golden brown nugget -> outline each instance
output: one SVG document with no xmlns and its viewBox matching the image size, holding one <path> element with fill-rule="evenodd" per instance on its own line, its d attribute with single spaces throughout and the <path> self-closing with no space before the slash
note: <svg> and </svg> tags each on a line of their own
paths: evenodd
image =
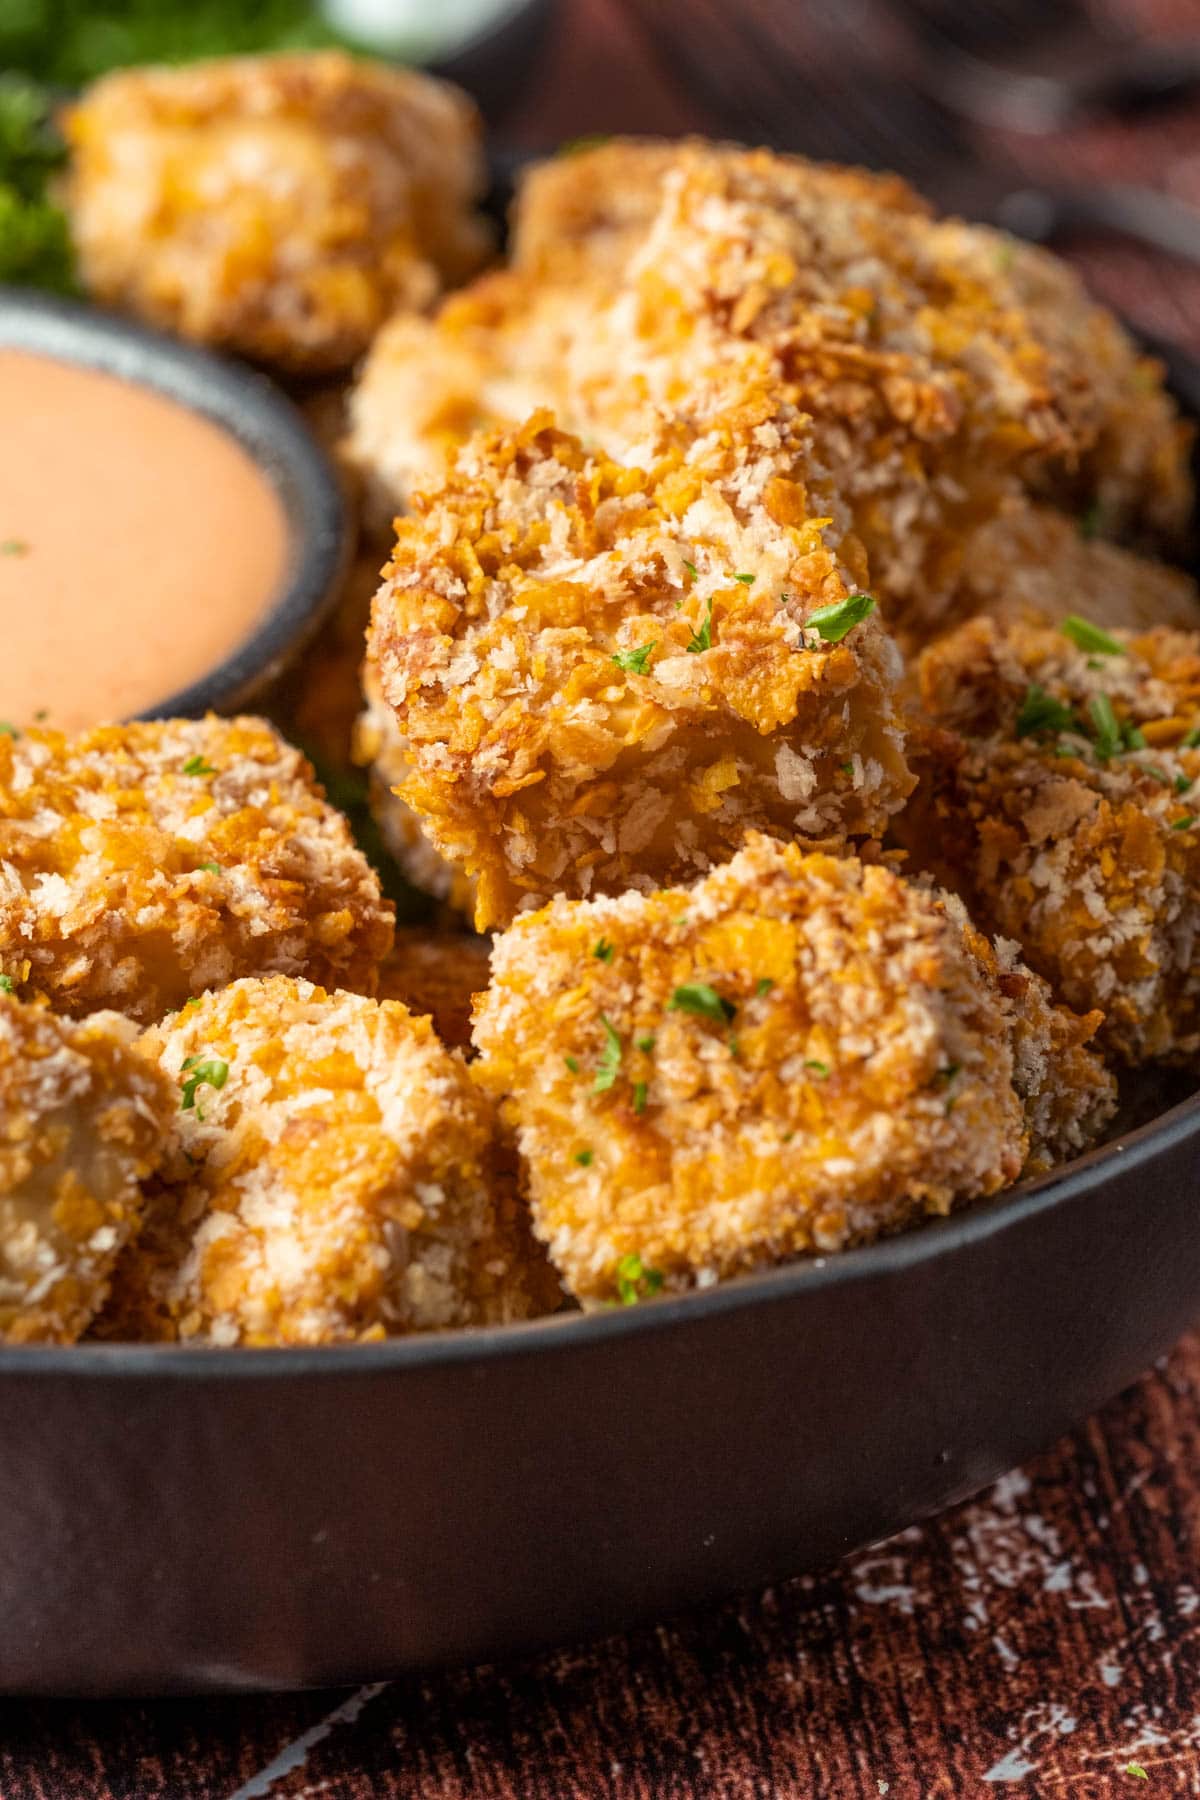
<svg viewBox="0 0 1200 1800">
<path fill-rule="evenodd" d="M 380 970 L 378 999 L 401 1001 L 412 1013 L 429 1016 L 441 1041 L 451 1048 L 470 1049 L 472 1012 L 475 997 L 486 988 L 489 976 L 490 939 L 458 933 L 435 934 L 427 930 L 412 928 L 398 930 L 393 949 Z"/>
<path fill-rule="evenodd" d="M 326 803 L 306 760 L 260 718 L 171 720 L 100 727 L 71 740 L 52 729 L 0 735 L 0 968 L 24 993 L 45 992 L 58 1010 L 77 1016 L 108 1006 L 148 1023 L 191 996 L 249 973 L 301 973 L 369 991 L 392 940 L 392 911 L 341 815 Z"/>
<path fill-rule="evenodd" d="M 688 142 L 664 155 L 664 146 L 611 146 L 567 160 L 553 172 L 551 215 L 571 213 L 570 186 L 579 189 L 579 219 L 598 218 L 594 254 L 585 225 L 555 254 L 540 227 L 525 250 L 519 211 L 514 268 L 454 297 L 433 322 L 406 321 L 379 338 L 351 401 L 351 447 L 375 491 L 374 507 L 400 504 L 478 426 L 516 424 L 536 405 L 553 406 L 563 427 L 600 442 L 620 461 L 637 461 L 655 411 L 698 435 L 720 422 L 719 396 L 707 393 L 712 363 L 754 360 L 781 403 L 808 414 L 831 490 L 865 546 L 876 591 L 897 624 L 929 629 L 951 606 L 961 538 L 1028 490 L 1098 519 L 1104 533 L 1177 543 L 1189 517 L 1188 435 L 1162 385 L 1161 373 L 1055 257 L 984 228 L 936 217 L 899 182 L 770 154 Z M 630 173 L 642 160 L 648 174 L 633 205 Z M 610 208 L 607 185 L 625 184 Z"/>
<path fill-rule="evenodd" d="M 884 866 L 811 854 L 758 837 L 728 863 L 689 888 L 580 903 L 563 900 L 517 920 L 493 945 L 492 981 L 476 1012 L 477 1075 L 499 1096 L 525 1162 L 535 1225 L 569 1291 L 586 1304 L 699 1285 L 807 1252 L 838 1250 L 1000 1189 L 1024 1170 L 1083 1148 L 1114 1108 L 1114 1083 L 1085 1044 L 1097 1024 L 1050 1005 L 1044 984 L 965 925 L 960 908 L 906 883 Z"/>
<path fill-rule="evenodd" d="M 123 69 L 98 80 L 65 118 L 72 159 L 66 199 L 84 283 L 94 296 L 194 340 L 224 347 L 295 372 L 332 371 L 352 364 L 394 309 L 426 306 L 443 286 L 479 266 L 489 235 L 474 206 L 485 184 L 478 117 L 464 93 L 421 74 L 332 52 L 221 59 L 182 67 Z"/>
<path fill-rule="evenodd" d="M 923 653 L 919 666 L 921 699 L 930 726 L 918 737 L 920 787 L 897 829 L 914 862 L 957 888 L 981 925 L 1019 941 L 1024 957 L 1071 1007 L 1103 1010 L 1102 1044 L 1129 1064 L 1161 1056 L 1194 1057 L 1200 1043 L 1200 636 L 1160 627 L 1137 636 L 1074 619 L 1061 629 L 980 618 L 969 622 Z"/>
<path fill-rule="evenodd" d="M 396 550 L 373 608 L 372 645 L 384 695 L 395 711 L 412 766 L 401 791 L 440 854 L 478 880 L 476 923 L 481 930 L 553 895 L 649 888 L 702 871 L 737 847 L 751 827 L 825 841 L 878 833 L 910 788 L 896 699 L 900 662 L 868 596 L 850 589 L 806 489 L 779 469 L 793 467 L 796 445 L 782 447 L 773 418 L 763 441 L 747 423 L 684 449 L 668 446 L 650 468 L 626 467 L 591 452 L 538 415 L 522 431 L 465 449 L 444 488 L 424 498 L 418 518 L 400 521 Z"/>
<path fill-rule="evenodd" d="M 438 1042 L 430 1023 L 401 1006 L 274 977 L 240 981 L 193 1004 L 144 1035 L 143 1046 L 157 1061 L 178 1096 L 178 1147 L 138 1245 L 120 1264 L 102 1335 L 247 1345 L 335 1343 L 527 1317 L 539 1308 L 540 1265 L 510 1191 L 499 1193 L 493 1112 L 461 1061 Z"/>
<path fill-rule="evenodd" d="M 0 998 L 0 1342 L 72 1342 L 80 1336 L 104 1301 L 115 1259 L 139 1227 L 143 1208 L 142 1183 L 158 1165 L 168 1140 L 175 1102 L 165 1077 L 135 1048 L 136 1026 L 116 1013 L 98 1013 L 80 1024 L 59 1018 L 43 1006 L 25 1005 L 6 993 Z"/>
</svg>

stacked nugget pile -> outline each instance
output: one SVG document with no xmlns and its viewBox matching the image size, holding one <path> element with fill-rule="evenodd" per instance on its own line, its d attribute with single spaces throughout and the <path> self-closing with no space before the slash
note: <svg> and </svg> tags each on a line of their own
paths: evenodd
<svg viewBox="0 0 1200 1800">
<path fill-rule="evenodd" d="M 1190 508 L 1186 434 L 1153 366 L 1054 258 L 985 229 L 936 218 L 900 181 L 720 145 L 616 143 L 533 170 L 517 206 L 511 259 L 422 316 L 412 305 L 465 272 L 478 243 L 469 119 L 445 93 L 337 59 L 286 58 L 118 78 L 85 97 L 74 116 L 73 208 L 97 293 L 287 368 L 334 367 L 374 338 L 347 410 L 369 533 L 400 511 L 372 609 L 359 737 L 384 835 L 409 879 L 498 937 L 394 935 L 378 880 L 301 756 L 260 719 L 109 727 L 72 742 L 39 730 L 0 742 L 0 1091 L 12 1127 L 0 1166 L 0 1336 L 323 1344 L 531 1318 L 563 1303 L 627 1304 L 905 1228 L 1079 1154 L 1115 1111 L 1114 1063 L 1197 1055 L 1200 613 L 1188 578 L 1147 556 L 1181 544 Z M 297 714 L 336 734 L 363 584 L 361 564 L 335 632 L 327 711 L 318 645 Z M 282 171 L 267 206 L 255 159 Z"/>
</svg>

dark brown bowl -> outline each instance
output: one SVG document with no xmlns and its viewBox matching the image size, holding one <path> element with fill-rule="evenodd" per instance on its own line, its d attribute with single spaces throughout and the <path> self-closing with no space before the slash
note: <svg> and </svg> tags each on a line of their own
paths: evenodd
<svg viewBox="0 0 1200 1800">
<path fill-rule="evenodd" d="M 0 1689 L 17 1692 L 112 1694 L 345 1683 L 607 1632 L 818 1566 L 959 1501 L 1056 1438 L 1164 1353 L 1200 1310 L 1200 1100 L 1183 1077 L 1162 1075 L 1131 1085 L 1159 1116 L 1053 1175 L 894 1240 L 631 1309 L 343 1349 L 254 1351 L 98 1345 L 0 1351 Z M 1200 369 L 1172 356 L 1174 383 L 1193 416 L 1200 416 Z"/>
</svg>

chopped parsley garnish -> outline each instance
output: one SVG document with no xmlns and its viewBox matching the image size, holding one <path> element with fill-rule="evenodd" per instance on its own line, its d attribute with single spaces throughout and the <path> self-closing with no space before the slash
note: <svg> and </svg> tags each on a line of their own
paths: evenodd
<svg viewBox="0 0 1200 1800">
<path fill-rule="evenodd" d="M 611 962 L 615 953 L 615 948 L 606 938 L 601 937 L 594 946 L 592 954 L 594 959 L 607 963 Z"/>
<path fill-rule="evenodd" d="M 1078 615 L 1070 614 L 1063 620 L 1060 628 L 1063 634 L 1082 650 L 1101 656 L 1119 655 L 1124 653 L 1122 645 L 1107 632 Z"/>
<path fill-rule="evenodd" d="M 656 1040 L 653 1035 L 648 1034 L 636 1040 L 636 1048 L 641 1052 L 648 1055 L 652 1053 L 655 1046 Z"/>
<path fill-rule="evenodd" d="M 217 773 L 215 767 L 206 761 L 205 757 L 201 754 L 195 754 L 187 759 L 183 765 L 183 773 L 190 776 L 203 776 Z"/>
<path fill-rule="evenodd" d="M 771 990 L 775 984 L 773 979 L 768 977 L 760 977 L 756 983 L 755 990 L 756 997 L 761 997 Z"/>
<path fill-rule="evenodd" d="M 854 766 L 852 761 L 840 764 L 840 771 L 846 774 L 852 776 L 854 771 Z"/>
<path fill-rule="evenodd" d="M 1148 1771 L 1139 1763 L 1131 1761 L 1125 1767 L 1124 1772 L 1132 1777 L 1143 1780 L 1149 1780 Z"/>
<path fill-rule="evenodd" d="M 1015 731 L 1018 738 L 1049 732 L 1073 731 L 1078 729 L 1078 723 L 1072 711 L 1038 684 L 1034 683 L 1028 687 L 1016 720 Z"/>
<path fill-rule="evenodd" d="M 1132 750 L 1140 750 L 1147 747 L 1147 743 L 1144 733 L 1130 722 L 1126 721 L 1122 724 L 1121 731 L 1123 743 L 1126 748 Z"/>
<path fill-rule="evenodd" d="M 633 1097 L 633 1109 L 636 1114 L 642 1114 L 646 1108 L 648 1092 L 648 1082 L 640 1081 L 634 1084 Z"/>
<path fill-rule="evenodd" d="M 649 659 L 656 645 L 656 639 L 634 649 L 615 653 L 611 659 L 618 667 L 627 672 L 645 673 Z"/>
<path fill-rule="evenodd" d="M 0 992 L 10 994 L 14 992 L 15 988 L 15 984 L 12 977 L 6 974 L 0 974 Z"/>
<path fill-rule="evenodd" d="M 1107 760 L 1120 752 L 1123 746 L 1123 735 L 1110 698 L 1107 694 L 1099 693 L 1090 697 L 1088 704 L 1088 711 L 1095 730 L 1095 754 L 1101 760 Z"/>
<path fill-rule="evenodd" d="M 595 1093 L 603 1092 L 612 1088 L 619 1073 L 623 1051 L 620 1037 L 606 1015 L 601 1014 L 601 1022 L 605 1035 L 605 1045 L 600 1058 L 593 1086 Z"/>
<path fill-rule="evenodd" d="M 822 608 L 812 614 L 804 621 L 805 629 L 815 629 L 825 642 L 836 643 L 842 641 L 849 631 L 866 619 L 875 609 L 876 603 L 872 596 L 862 593 L 853 593 L 842 601 Z"/>
<path fill-rule="evenodd" d="M 696 565 L 692 562 L 685 559 L 683 565 L 693 579 L 697 579 L 697 570 Z"/>
<path fill-rule="evenodd" d="M 217 1090 L 223 1088 L 228 1078 L 229 1064 L 221 1059 L 203 1059 L 197 1055 L 186 1059 L 182 1066 L 182 1091 L 181 1110 L 196 1110 L 198 1118 L 203 1119 L 203 1113 L 195 1101 L 198 1087 L 205 1085 Z"/>
<path fill-rule="evenodd" d="M 1175 831 L 1180 831 L 1188 829 L 1196 823 L 1196 816 L 1183 816 L 1171 822 L 1171 829 Z"/>
<path fill-rule="evenodd" d="M 708 1018 L 719 1024 L 726 1024 L 735 1017 L 736 1006 L 710 986 L 702 983 L 690 983 L 676 988 L 668 1007 L 668 1011 L 683 1010 Z"/>
<path fill-rule="evenodd" d="M 0 556 L 9 557 L 21 557 L 27 555 L 29 551 L 29 546 L 27 542 L 14 538 L 0 541 Z"/>
<path fill-rule="evenodd" d="M 699 631 L 695 633 L 685 647 L 688 653 L 698 653 L 710 650 L 712 643 L 712 597 L 710 596 L 705 617 Z"/>
<path fill-rule="evenodd" d="M 579 1074 L 580 1065 L 576 1057 L 568 1055 L 564 1057 L 565 1065 L 570 1072 L 575 1075 Z"/>
<path fill-rule="evenodd" d="M 738 573 L 733 576 L 734 581 L 740 584 L 749 586 L 753 584 L 756 578 L 753 573 Z"/>
<path fill-rule="evenodd" d="M 212 861 L 201 863 L 200 867 L 201 871 L 209 873 L 215 876 L 222 874 L 222 867 L 218 862 Z"/>
<path fill-rule="evenodd" d="M 1174 789 L 1177 794 L 1185 794 L 1194 784 L 1192 779 L 1183 773 L 1176 775 L 1174 782 Z"/>
<path fill-rule="evenodd" d="M 1082 538 L 1089 540 L 1097 536 L 1101 531 L 1103 520 L 1103 512 L 1101 504 L 1098 500 L 1092 503 L 1079 518 L 1079 531 Z"/>
<path fill-rule="evenodd" d="M 186 1010 L 193 1007 L 200 1006 L 200 996 L 190 996 L 184 1001 L 182 1010 Z"/>
<path fill-rule="evenodd" d="M 593 1163 L 594 1155 L 593 1149 L 585 1148 L 575 1153 L 574 1158 L 575 1163 L 582 1167 L 588 1167 Z"/>
<path fill-rule="evenodd" d="M 807 1058 L 804 1063 L 804 1067 L 815 1074 L 818 1079 L 826 1079 L 830 1072 L 829 1066 L 822 1061 Z"/>
<path fill-rule="evenodd" d="M 0 735 L 7 735 L 11 737 L 15 740 L 20 737 L 20 732 L 14 725 L 7 721 L 0 720 Z"/>
<path fill-rule="evenodd" d="M 618 1294 L 621 1305 L 634 1305 L 641 1299 L 655 1294 L 662 1289 L 663 1277 L 660 1271 L 645 1266 L 637 1253 L 631 1253 L 622 1257 L 617 1265 L 616 1273 Z"/>
<path fill-rule="evenodd" d="M 740 1044 L 736 1035 L 731 1032 L 727 1040 L 729 1052 L 732 1058 L 737 1058 L 740 1054 Z"/>
<path fill-rule="evenodd" d="M 934 1079 L 947 1084 L 955 1078 L 961 1071 L 961 1063 L 950 1063 L 937 1070 Z"/>
</svg>

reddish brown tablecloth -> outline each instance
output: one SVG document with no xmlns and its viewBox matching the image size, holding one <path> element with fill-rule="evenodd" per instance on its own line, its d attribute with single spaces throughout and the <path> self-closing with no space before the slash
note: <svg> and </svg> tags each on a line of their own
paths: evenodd
<svg viewBox="0 0 1200 1800">
<path fill-rule="evenodd" d="M 467 1800 L 920 1800 L 1010 1792 L 1075 1800 L 1119 1794 L 1200 1795 L 1200 1337 L 1065 1442 L 969 1505 L 850 1560 L 840 1568 L 657 1629 L 500 1668 L 485 1667 L 343 1693 L 130 1705 L 0 1704 L 0 1800 Z M 596 130 L 704 128 L 706 120 L 648 64 L 612 0 L 577 0 L 567 6 L 550 60 L 516 123 L 516 135 L 535 145 Z M 1076 251 L 1097 290 L 1160 333 L 1200 346 L 1200 277 L 1130 251 L 1094 246 Z M 1200 145 L 1200 111 L 1152 144 L 1129 133 L 1081 133 L 1052 152 L 1066 168 L 1128 171 L 1200 192 L 1200 163 L 1179 169 Z M 1137 0 L 1175 26 L 1200 23 L 1196 0 Z M 1038 173 L 1049 147 L 1008 145 Z"/>
</svg>

